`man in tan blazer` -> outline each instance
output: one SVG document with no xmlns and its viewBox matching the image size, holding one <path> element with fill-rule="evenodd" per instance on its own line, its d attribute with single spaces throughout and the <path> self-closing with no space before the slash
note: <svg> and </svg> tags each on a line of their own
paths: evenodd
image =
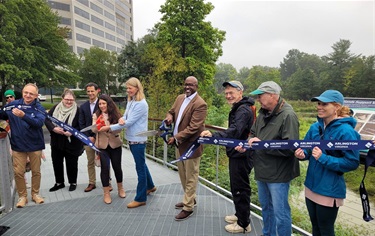
<svg viewBox="0 0 375 236">
<path fill-rule="evenodd" d="M 194 76 L 190 76 L 185 79 L 184 90 L 185 93 L 178 96 L 175 101 L 172 107 L 168 112 L 165 119 L 168 124 L 174 123 L 174 136 L 168 139 L 168 144 L 172 144 L 176 143 L 178 145 L 178 149 L 176 149 L 176 158 L 180 157 L 199 136 L 201 132 L 205 129 L 204 124 L 207 113 L 207 103 L 197 94 L 198 81 Z M 174 217 L 176 221 L 184 220 L 191 216 L 196 205 L 196 189 L 198 181 L 200 160 L 204 148 L 201 145 L 194 153 L 190 159 L 183 161 L 177 163 L 180 179 L 184 192 L 183 201 L 176 204 L 175 209 L 182 209 L 180 213 Z"/>
</svg>

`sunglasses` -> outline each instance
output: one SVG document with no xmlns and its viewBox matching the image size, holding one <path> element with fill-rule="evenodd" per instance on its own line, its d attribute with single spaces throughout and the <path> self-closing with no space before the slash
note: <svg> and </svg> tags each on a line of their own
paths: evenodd
<svg viewBox="0 0 375 236">
<path fill-rule="evenodd" d="M 7 96 L 6 99 L 14 98 L 13 97 L 13 96 Z"/>
</svg>

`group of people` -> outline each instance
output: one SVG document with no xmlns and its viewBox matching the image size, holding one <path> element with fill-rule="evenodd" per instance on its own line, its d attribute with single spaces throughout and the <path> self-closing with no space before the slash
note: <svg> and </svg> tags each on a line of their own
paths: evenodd
<svg viewBox="0 0 375 236">
<path fill-rule="evenodd" d="M 128 101 L 125 114 L 123 116 L 110 96 L 103 94 L 98 97 L 99 87 L 94 83 L 88 83 L 85 87 L 89 100 L 79 107 L 76 102 L 74 92 L 68 88 L 63 91 L 61 102 L 53 106 L 47 113 L 38 100 L 38 87 L 34 84 L 30 83 L 24 86 L 21 99 L 15 100 L 14 92 L 9 90 L 4 93 L 7 103 L 0 112 L 0 119 L 8 120 L 11 130 L 10 138 L 16 186 L 19 197 L 16 207 L 23 208 L 28 202 L 26 185 L 24 175 L 27 161 L 29 158 L 32 175 L 31 199 L 38 204 L 44 203 L 43 197 L 39 194 L 41 177 L 40 169 L 42 154 L 45 145 L 42 126 L 45 124 L 51 135 L 51 156 L 55 177 L 55 184 L 49 191 L 53 192 L 65 187 L 64 172 L 64 159 L 66 164 L 66 172 L 70 186 L 68 191 L 75 191 L 77 186 L 78 159 L 85 148 L 88 160 L 89 186 L 83 191 L 88 192 L 96 188 L 95 158 L 99 155 L 101 171 L 100 175 L 104 194 L 103 201 L 109 205 L 112 201 L 110 193 L 112 189 L 110 185 L 110 167 L 112 166 L 117 184 L 119 198 L 126 198 L 126 193 L 123 186 L 123 175 L 121 165 L 122 145 L 123 143 L 119 135 L 122 129 L 126 128 L 125 137 L 128 142 L 135 161 L 138 178 L 137 192 L 134 201 L 128 204 L 127 208 L 135 208 L 146 204 L 147 194 L 157 191 L 145 161 L 145 150 L 146 138 L 134 135 L 138 132 L 147 131 L 148 121 L 148 107 L 141 84 L 137 78 L 131 78 L 126 82 Z M 95 151 L 72 134 L 72 130 L 66 130 L 60 124 L 56 124 L 55 119 L 79 131 L 88 126 L 93 127 L 86 134 L 90 142 L 98 148 L 99 152 Z"/>
<path fill-rule="evenodd" d="M 234 147 L 227 147 L 226 152 L 229 159 L 229 168 L 230 188 L 233 199 L 235 213 L 224 217 L 227 224 L 224 229 L 231 233 L 247 233 L 251 232 L 250 219 L 250 198 L 251 192 L 249 174 L 254 166 L 255 178 L 257 183 L 259 200 L 262 208 L 263 226 L 263 235 L 292 235 L 291 209 L 288 201 L 290 182 L 300 175 L 299 161 L 309 160 L 309 165 L 305 182 L 306 203 L 312 225 L 313 235 L 334 235 L 334 225 L 339 207 L 343 205 L 346 190 L 343 173 L 354 170 L 359 166 L 359 154 L 358 150 L 338 151 L 329 151 L 317 146 L 311 150 L 295 149 L 251 149 L 247 150 L 241 146 Z M 228 118 L 228 126 L 226 130 L 212 133 L 204 128 L 204 118 L 207 114 L 207 105 L 197 93 L 198 81 L 195 77 L 188 77 L 185 81 L 184 88 L 185 94 L 179 95 L 165 118 L 166 122 L 175 124 L 173 136 L 168 140 L 168 144 L 177 144 L 176 157 L 182 155 L 199 136 L 205 137 L 219 137 L 243 140 L 247 139 L 250 146 L 255 142 L 263 140 L 299 140 L 299 121 L 291 105 L 280 96 L 282 89 L 275 81 L 266 81 L 249 94 L 256 96 L 261 107 L 255 120 L 251 106 L 255 104 L 253 99 L 243 96 L 244 88 L 240 81 L 228 81 L 223 83 L 225 97 L 231 108 Z M 344 96 L 337 90 L 327 90 L 317 97 L 312 98 L 311 102 L 317 102 L 317 122 L 312 125 L 306 135 L 304 140 L 359 140 L 360 136 L 355 130 L 356 121 L 350 114 L 350 110 L 344 104 Z M 184 193 L 183 201 L 174 206 L 182 210 L 174 219 L 183 221 L 192 215 L 197 204 L 196 193 L 199 171 L 199 164 L 202 153 L 201 145 L 188 160 L 178 162 L 179 173 Z"/>
<path fill-rule="evenodd" d="M 77 161 L 84 148 L 88 159 L 89 184 L 84 192 L 89 192 L 96 188 L 95 165 L 94 160 L 99 154 L 101 170 L 100 176 L 103 187 L 105 203 L 111 204 L 110 165 L 113 168 L 117 184 L 119 197 L 124 198 L 126 194 L 123 185 L 123 176 L 121 167 L 122 141 L 119 136 L 120 131 L 126 127 L 125 137 L 135 160 L 138 182 L 135 199 L 126 206 L 130 208 L 142 206 L 146 204 L 148 194 L 157 191 L 145 161 L 145 150 L 147 138 L 135 134 L 147 130 L 148 118 L 148 107 L 142 85 L 137 78 L 130 78 L 126 83 L 128 100 L 125 112 L 122 117 L 111 97 L 104 94 L 98 97 L 98 86 L 94 83 L 89 83 L 85 87 L 89 100 L 78 108 L 74 94 L 69 88 L 64 91 L 61 102 L 53 107 L 48 114 L 77 129 L 81 129 L 93 125 L 93 128 L 85 133 L 101 152 L 97 153 L 88 146 L 85 146 L 71 134 L 45 118 L 43 114 L 34 110 L 14 108 L 1 111 L 0 118 L 9 120 L 12 130 L 11 143 L 12 147 L 17 190 L 20 197 L 16 207 L 23 207 L 27 202 L 27 193 L 23 177 L 27 155 L 30 159 L 32 175 L 32 199 L 39 204 L 45 200 L 39 195 L 40 175 L 40 159 L 44 144 L 42 128 L 44 122 L 51 133 L 51 150 L 56 183 L 49 191 L 55 191 L 64 187 L 63 158 L 66 160 L 68 180 L 70 184 L 69 191 L 75 191 L 77 182 Z M 232 233 L 247 233 L 251 231 L 250 212 L 250 200 L 251 192 L 249 176 L 250 172 L 254 168 L 263 220 L 263 235 L 291 235 L 292 231 L 291 211 L 288 200 L 290 181 L 300 175 L 299 161 L 309 160 L 305 186 L 306 204 L 312 224 L 313 235 L 334 235 L 334 225 L 339 207 L 343 205 L 346 191 L 343 173 L 356 169 L 359 164 L 359 152 L 355 150 L 329 151 L 316 145 L 312 150 L 294 149 L 246 149 L 241 146 L 226 148 L 229 164 L 230 189 L 233 197 L 234 214 L 225 216 L 226 225 L 225 230 Z M 252 108 L 255 102 L 253 98 L 244 96 L 244 88 L 240 81 L 228 81 L 223 83 L 225 97 L 231 108 L 228 117 L 228 129 L 213 133 L 205 129 L 204 123 L 207 115 L 207 104 L 198 94 L 198 78 L 189 75 L 184 82 L 184 94 L 179 95 L 164 119 L 167 125 L 174 124 L 173 135 L 166 141 L 175 147 L 176 158 L 180 157 L 200 136 L 217 137 L 247 140 L 249 145 L 262 140 L 299 140 L 299 121 L 292 107 L 280 96 L 282 89 L 278 84 L 272 81 L 265 82 L 249 94 L 256 96 L 261 107 L 255 120 Z M 328 90 L 310 100 L 317 103 L 317 122 L 311 126 L 305 137 L 306 140 L 357 140 L 361 137 L 354 129 L 356 122 L 350 115 L 342 115 L 346 110 L 343 94 L 335 90 Z M 179 176 L 184 194 L 181 202 L 175 203 L 175 208 L 181 210 L 175 217 L 175 221 L 182 221 L 192 216 L 198 203 L 196 192 L 198 181 L 200 161 L 204 148 L 200 146 L 189 159 L 177 163 Z M 33 84 L 27 84 L 22 91 L 23 98 L 10 103 L 10 105 L 30 105 L 45 111 L 36 98 L 39 89 Z"/>
</svg>

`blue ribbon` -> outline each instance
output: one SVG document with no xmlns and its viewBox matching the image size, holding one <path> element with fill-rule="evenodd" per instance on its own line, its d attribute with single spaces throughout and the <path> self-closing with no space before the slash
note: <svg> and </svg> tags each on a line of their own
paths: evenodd
<svg viewBox="0 0 375 236">
<path fill-rule="evenodd" d="M 252 143 L 251 148 L 248 144 L 247 140 L 240 140 L 227 138 L 213 137 L 200 137 L 188 148 L 186 152 L 181 155 L 178 159 L 172 161 L 171 164 L 181 161 L 189 159 L 193 154 L 198 147 L 202 144 L 210 144 L 224 146 L 233 148 L 237 146 L 241 146 L 246 149 L 260 150 L 263 149 L 295 149 L 299 148 L 306 149 L 312 149 L 316 146 L 318 146 L 322 149 L 327 150 L 360 150 L 375 149 L 375 146 L 373 142 L 369 140 L 269 140 L 256 142 Z"/>
<path fill-rule="evenodd" d="M 368 222 L 374 219 L 370 214 L 370 207 L 367 192 L 365 188 L 364 182 L 367 171 L 367 168 L 375 162 L 375 144 L 370 140 L 270 140 L 253 142 L 251 148 L 248 144 L 247 140 L 240 140 L 227 138 L 213 137 L 200 137 L 177 159 L 170 162 L 171 164 L 189 159 L 201 144 L 210 144 L 231 147 L 241 146 L 246 149 L 260 150 L 263 149 L 295 149 L 299 148 L 306 149 L 312 149 L 317 146 L 324 150 L 369 150 L 366 158 L 365 171 L 360 187 L 360 193 L 363 211 L 363 219 Z"/>
<path fill-rule="evenodd" d="M 39 108 L 34 107 L 35 110 L 46 116 L 46 118 L 50 120 L 51 122 L 69 132 L 75 137 L 88 146 L 94 150 L 98 152 L 100 152 L 100 151 L 90 140 L 86 135 L 82 133 L 78 130 L 63 122 L 51 116 L 47 113 L 43 111 L 38 109 Z M 32 109 L 32 107 L 30 106 L 25 106 L 24 109 Z"/>
</svg>

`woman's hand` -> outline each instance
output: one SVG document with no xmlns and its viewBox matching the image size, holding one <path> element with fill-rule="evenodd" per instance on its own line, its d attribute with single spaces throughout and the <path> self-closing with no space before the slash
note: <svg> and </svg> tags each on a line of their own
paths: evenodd
<svg viewBox="0 0 375 236">
<path fill-rule="evenodd" d="M 312 150 L 312 156 L 317 160 L 321 157 L 322 153 L 322 151 L 319 147 L 315 146 Z"/>
<path fill-rule="evenodd" d="M 119 117 L 118 124 L 121 125 L 125 125 L 125 119 L 121 117 L 120 119 Z"/>
<path fill-rule="evenodd" d="M 57 126 L 53 128 L 53 132 L 54 132 L 58 134 L 64 135 L 64 131 L 63 128 L 62 128 L 58 126 Z"/>
<path fill-rule="evenodd" d="M 295 152 L 295 157 L 299 159 L 304 159 L 305 157 L 304 150 L 300 148 L 298 148 Z"/>
<path fill-rule="evenodd" d="M 110 130 L 110 126 L 102 126 L 99 131 L 100 132 L 106 132 Z"/>
</svg>

